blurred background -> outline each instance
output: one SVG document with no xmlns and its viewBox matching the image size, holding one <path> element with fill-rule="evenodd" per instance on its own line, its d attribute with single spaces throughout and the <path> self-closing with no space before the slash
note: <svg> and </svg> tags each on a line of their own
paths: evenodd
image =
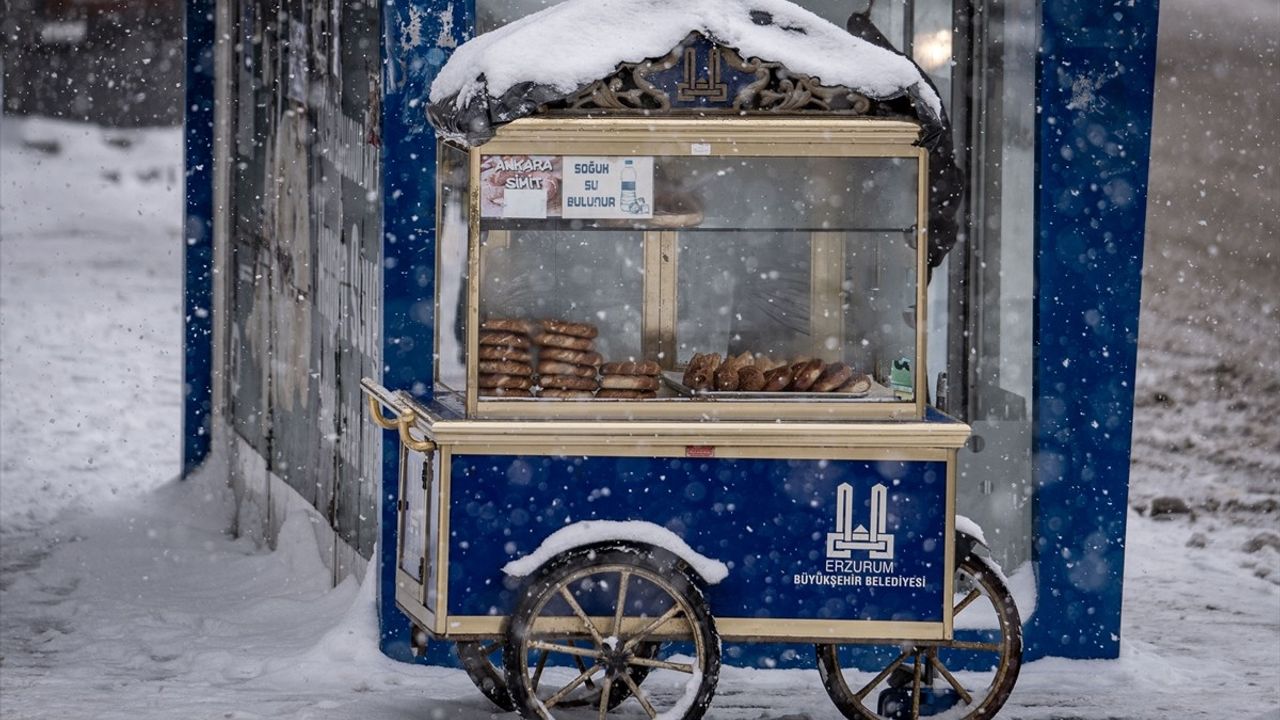
<svg viewBox="0 0 1280 720">
<path fill-rule="evenodd" d="M 3 25 L 4 113 L 13 116 L 49 116 L 117 127 L 172 126 L 182 123 L 181 95 L 183 78 L 183 3 L 179 0 L 5 0 Z"/>
</svg>

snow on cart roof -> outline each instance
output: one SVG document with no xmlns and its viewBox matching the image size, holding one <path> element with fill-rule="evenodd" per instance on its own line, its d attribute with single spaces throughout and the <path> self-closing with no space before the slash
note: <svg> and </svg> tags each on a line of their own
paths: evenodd
<svg viewBox="0 0 1280 720">
<path fill-rule="evenodd" d="M 430 96 L 434 116 L 459 118 L 473 115 L 483 105 L 492 121 L 505 122 L 533 113 L 540 104 L 570 96 L 582 88 L 613 73 L 621 63 L 637 63 L 667 54 L 694 31 L 718 43 L 736 49 L 741 55 L 780 63 L 790 70 L 819 79 L 826 86 L 844 86 L 875 101 L 911 96 L 918 114 L 931 125 L 943 118 L 940 98 L 911 61 L 896 52 L 867 42 L 787 0 L 567 0 L 473 39 L 459 47 L 432 84 Z"/>
</svg>

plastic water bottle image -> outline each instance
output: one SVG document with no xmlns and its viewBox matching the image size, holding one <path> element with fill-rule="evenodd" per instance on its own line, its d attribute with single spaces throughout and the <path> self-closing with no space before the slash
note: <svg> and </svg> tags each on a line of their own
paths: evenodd
<svg viewBox="0 0 1280 720">
<path fill-rule="evenodd" d="M 632 159 L 626 159 L 621 174 L 620 208 L 624 212 L 632 214 L 638 214 L 636 188 L 636 172 Z"/>
</svg>

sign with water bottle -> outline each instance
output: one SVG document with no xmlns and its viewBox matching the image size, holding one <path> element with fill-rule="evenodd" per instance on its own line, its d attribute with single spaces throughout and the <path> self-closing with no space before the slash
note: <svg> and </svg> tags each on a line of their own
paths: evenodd
<svg viewBox="0 0 1280 720">
<path fill-rule="evenodd" d="M 654 175 L 653 157 L 585 157 L 565 156 L 563 160 L 562 216 L 566 218 L 601 219 L 645 219 L 653 217 Z"/>
</svg>

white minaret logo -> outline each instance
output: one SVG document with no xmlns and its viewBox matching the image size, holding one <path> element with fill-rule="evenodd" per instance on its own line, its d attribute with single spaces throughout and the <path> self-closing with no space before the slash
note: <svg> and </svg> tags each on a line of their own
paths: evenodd
<svg viewBox="0 0 1280 720">
<path fill-rule="evenodd" d="M 852 550 L 867 550 L 871 559 L 894 559 L 894 535 L 887 533 L 887 488 L 882 484 L 876 484 L 871 488 L 870 511 L 870 530 L 861 525 L 854 526 L 854 509 L 853 488 L 847 483 L 842 483 L 837 488 L 836 517 L 835 532 L 827 534 L 827 558 L 844 559 L 850 558 Z"/>
</svg>

